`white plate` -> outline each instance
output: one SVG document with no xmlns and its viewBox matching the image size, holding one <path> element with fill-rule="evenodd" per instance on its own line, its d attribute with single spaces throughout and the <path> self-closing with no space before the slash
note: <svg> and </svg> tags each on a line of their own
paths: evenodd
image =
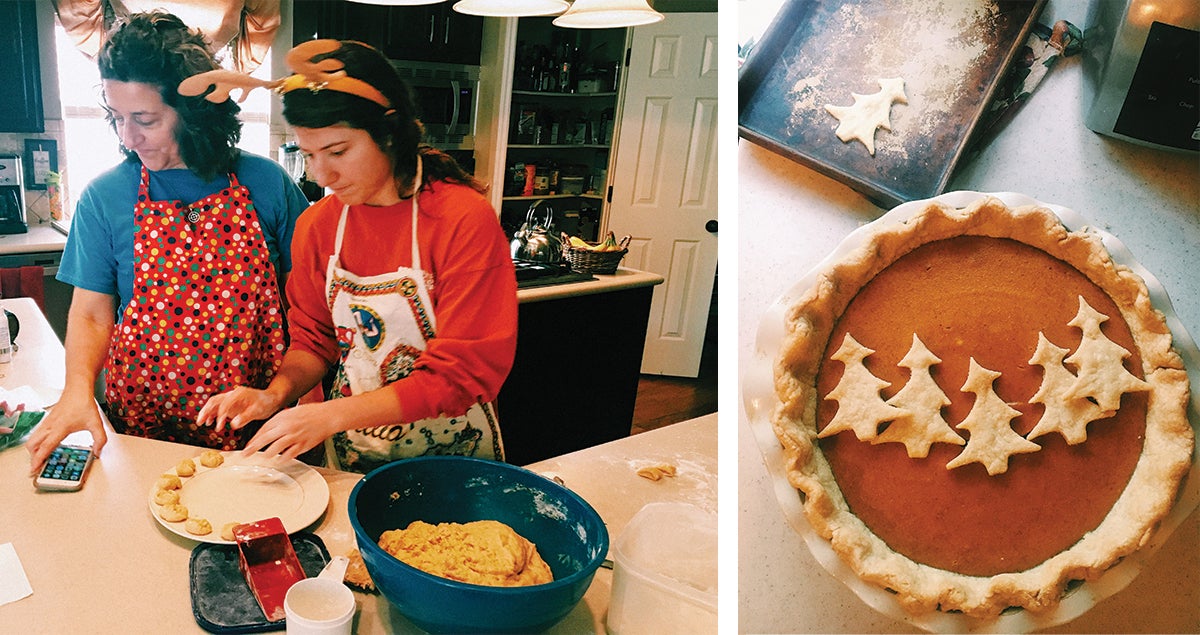
<svg viewBox="0 0 1200 635">
<path fill-rule="evenodd" d="M 202 536 L 192 535 L 185 530 L 185 522 L 168 522 L 159 517 L 160 506 L 154 502 L 158 477 L 150 488 L 148 501 L 151 515 L 166 529 L 188 539 L 217 544 L 234 544 L 220 538 L 221 527 L 230 522 L 251 522 L 278 516 L 289 534 L 299 531 L 316 521 L 324 512 L 329 502 L 328 484 L 322 476 L 308 465 L 296 460 L 282 460 L 277 457 L 267 458 L 259 454 L 243 460 L 237 453 L 223 453 L 226 462 L 214 469 L 201 465 L 199 454 L 192 458 L 196 466 L 195 475 L 181 478 L 180 501 L 188 510 L 190 517 L 208 519 L 213 529 L 212 533 Z M 176 466 L 172 466 L 162 474 L 176 474 Z"/>
<path fill-rule="evenodd" d="M 935 612 L 914 616 L 906 612 L 892 594 L 859 578 L 834 552 L 829 542 L 818 535 L 806 520 L 798 492 L 786 480 L 783 451 L 771 425 L 771 415 L 778 403 L 773 384 L 773 366 L 785 335 L 785 313 L 813 284 L 817 274 L 858 246 L 877 228 L 905 221 L 934 200 L 962 209 L 984 196 L 994 196 L 1009 206 L 1040 205 L 1057 214 L 1067 228 L 1074 230 L 1089 228 L 1100 236 L 1115 262 L 1130 268 L 1145 280 L 1153 305 L 1164 314 L 1173 336 L 1174 347 L 1183 358 L 1192 387 L 1189 419 L 1200 436 L 1200 351 L 1175 313 L 1165 289 L 1115 237 L 1092 226 L 1081 215 L 1065 207 L 1043 203 L 1022 194 L 957 191 L 929 199 L 902 204 L 847 236 L 837 248 L 789 289 L 764 314 L 759 325 L 754 353 L 743 376 L 743 402 L 751 429 L 765 461 L 777 497 L 788 522 L 802 537 L 816 560 L 870 606 L 881 613 L 930 632 L 978 632 L 1015 633 L 1047 628 L 1076 619 L 1100 601 L 1125 588 L 1176 528 L 1200 503 L 1200 444 L 1194 449 L 1192 466 L 1177 503 L 1146 546 L 1122 560 L 1096 580 L 1085 582 L 1070 590 L 1056 609 L 1039 614 L 1014 608 L 991 620 L 979 620 L 959 614 Z"/>
</svg>

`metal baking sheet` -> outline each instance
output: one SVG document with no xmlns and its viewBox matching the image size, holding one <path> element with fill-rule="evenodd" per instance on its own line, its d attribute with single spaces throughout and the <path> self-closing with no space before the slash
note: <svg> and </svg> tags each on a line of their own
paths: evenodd
<svg viewBox="0 0 1200 635">
<path fill-rule="evenodd" d="M 846 1 L 788 0 L 739 71 L 739 136 L 793 159 L 854 188 L 884 208 L 942 193 L 1009 64 L 1021 50 L 1045 0 L 852 0 Z M 908 103 L 893 103 L 890 112 L 891 130 L 876 129 L 874 157 L 860 141 L 842 142 L 835 134 L 839 121 L 825 110 L 825 105 L 851 106 L 854 93 L 863 95 L 879 92 L 878 79 L 902 77 Z"/>
</svg>

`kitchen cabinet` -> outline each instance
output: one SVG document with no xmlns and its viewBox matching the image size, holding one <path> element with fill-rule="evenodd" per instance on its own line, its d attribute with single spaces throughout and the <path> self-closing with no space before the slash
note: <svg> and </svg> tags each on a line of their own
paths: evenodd
<svg viewBox="0 0 1200 635">
<path fill-rule="evenodd" d="M 546 199 L 554 210 L 555 229 L 595 241 L 608 196 L 608 175 L 625 59 L 627 29 L 578 30 L 553 27 L 552 18 L 522 18 L 518 21 L 509 105 L 510 112 L 505 151 L 501 222 L 511 234 L 524 221 L 531 203 Z"/>
<path fill-rule="evenodd" d="M 414 6 L 387 6 L 363 4 L 345 1 L 326 0 L 295 3 L 293 18 L 294 44 L 316 38 L 351 39 L 367 43 L 381 50 L 388 58 L 396 60 L 429 61 L 479 66 L 484 18 L 453 12 L 451 2 Z"/>
<path fill-rule="evenodd" d="M 514 365 L 495 402 L 504 441 L 507 462 L 522 465 L 625 437 L 630 434 L 653 286 L 662 282 L 661 276 L 623 269 L 611 276 L 597 276 L 598 280 L 519 291 L 518 340 Z"/>
<path fill-rule="evenodd" d="M 34 0 L 11 0 L 0 3 L 0 59 L 5 60 L 0 66 L 0 85 L 5 86 L 0 92 L 0 132 L 25 132 L 40 133 L 45 131 L 40 83 L 41 79 L 38 54 L 37 29 Z"/>
</svg>

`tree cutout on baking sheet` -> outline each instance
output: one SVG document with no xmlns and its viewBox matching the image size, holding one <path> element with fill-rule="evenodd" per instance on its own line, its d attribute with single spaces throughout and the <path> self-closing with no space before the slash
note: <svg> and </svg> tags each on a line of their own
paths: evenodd
<svg viewBox="0 0 1200 635">
<path fill-rule="evenodd" d="M 930 371 L 930 367 L 943 361 L 928 349 L 914 332 L 911 347 L 898 365 L 910 369 L 910 377 L 902 389 L 885 402 L 904 410 L 891 424 L 873 440 L 873 444 L 892 442 L 904 443 L 909 458 L 926 458 L 932 443 L 965 444 L 965 440 L 954 431 L 941 415 L 941 408 L 950 404 L 950 400 L 935 382 Z"/>
<path fill-rule="evenodd" d="M 966 446 L 959 455 L 949 462 L 946 467 L 952 469 L 975 462 L 982 463 L 990 476 L 1007 472 L 1009 457 L 1014 454 L 1040 451 L 1040 446 L 1027 440 L 1012 429 L 1011 421 L 1022 413 L 1007 405 L 994 391 L 993 382 L 1001 373 L 984 368 L 971 357 L 969 363 L 968 377 L 962 388 L 963 392 L 971 392 L 976 395 L 974 404 L 966 417 L 956 427 L 971 432 Z"/>
<path fill-rule="evenodd" d="M 1064 364 L 1064 358 L 1069 351 L 1050 342 L 1043 333 L 1039 333 L 1039 343 L 1034 355 L 1029 362 L 1043 367 L 1043 380 L 1037 391 L 1030 399 L 1030 403 L 1040 403 L 1045 407 L 1042 416 L 1026 438 L 1030 440 L 1052 432 L 1060 432 L 1069 445 L 1081 444 L 1087 437 L 1087 423 L 1110 416 L 1112 412 L 1104 410 L 1094 402 L 1084 397 L 1069 397 L 1070 389 L 1078 379 Z"/>
<path fill-rule="evenodd" d="M 875 93 L 867 95 L 852 93 L 853 105 L 846 106 L 825 105 L 825 110 L 839 120 L 835 133 L 841 141 L 848 142 L 852 139 L 857 139 L 865 145 L 871 155 L 875 154 L 874 136 L 877 127 L 891 131 L 890 112 L 893 103 L 907 104 L 903 78 L 878 79 L 881 90 Z"/>
<path fill-rule="evenodd" d="M 1123 360 L 1130 356 L 1130 352 L 1106 337 L 1101 330 L 1101 324 L 1109 318 L 1091 307 L 1083 297 L 1079 295 L 1079 309 L 1077 315 L 1068 324 L 1082 330 L 1082 340 L 1074 353 L 1065 359 L 1066 363 L 1074 366 L 1077 370 L 1075 383 L 1066 391 L 1065 398 L 1086 398 L 1094 400 L 1101 409 L 1113 414 L 1120 406 L 1121 395 L 1128 392 L 1149 390 L 1149 385 L 1125 369 Z"/>
<path fill-rule="evenodd" d="M 860 441 L 872 440 L 877 436 L 880 424 L 896 419 L 904 413 L 901 409 L 890 405 L 880 396 L 880 391 L 891 384 L 872 374 L 865 366 L 864 359 L 876 351 L 862 345 L 847 332 L 839 349 L 832 355 L 832 359 L 840 361 L 844 364 L 843 374 L 835 387 L 826 395 L 826 399 L 838 401 L 837 412 L 823 430 L 818 434 L 818 438 L 825 438 L 846 430 L 852 430 Z"/>
</svg>

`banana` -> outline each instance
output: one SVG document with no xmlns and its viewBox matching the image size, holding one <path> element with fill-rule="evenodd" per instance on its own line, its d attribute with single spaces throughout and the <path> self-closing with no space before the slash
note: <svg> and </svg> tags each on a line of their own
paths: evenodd
<svg viewBox="0 0 1200 635">
<path fill-rule="evenodd" d="M 574 248 L 585 249 L 591 250 L 593 247 L 585 241 L 580 238 L 576 236 L 571 236 L 569 239 L 570 246 Z"/>
</svg>

